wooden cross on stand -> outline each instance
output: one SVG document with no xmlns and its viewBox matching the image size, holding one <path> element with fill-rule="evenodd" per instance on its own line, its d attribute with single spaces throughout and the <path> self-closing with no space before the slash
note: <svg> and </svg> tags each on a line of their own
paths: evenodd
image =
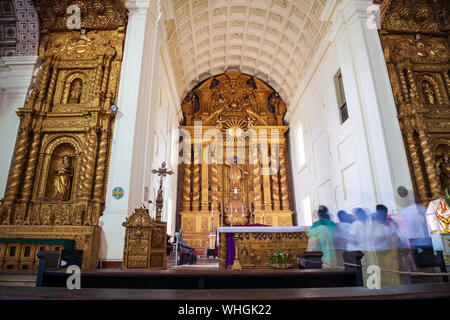
<svg viewBox="0 0 450 320">
<path fill-rule="evenodd" d="M 166 169 L 166 162 L 163 162 L 161 168 L 157 170 L 155 169 L 152 170 L 152 173 L 157 175 L 160 176 L 160 184 L 157 197 L 156 200 L 156 219 L 157 221 L 161 221 L 161 215 L 164 202 L 163 197 L 163 189 L 162 191 L 163 179 L 168 175 L 172 175 L 175 173 L 171 170 Z"/>
</svg>

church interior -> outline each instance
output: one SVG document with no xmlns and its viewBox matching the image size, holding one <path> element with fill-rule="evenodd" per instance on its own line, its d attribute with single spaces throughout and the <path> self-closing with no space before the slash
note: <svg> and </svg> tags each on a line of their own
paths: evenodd
<svg viewBox="0 0 450 320">
<path fill-rule="evenodd" d="M 79 269 L 82 288 L 123 288 L 107 294 L 116 298 L 137 297 L 132 289 L 146 289 L 142 299 L 179 298 L 177 289 L 212 289 L 217 300 L 241 297 L 223 289 L 242 289 L 254 298 L 262 298 L 256 289 L 320 288 L 320 298 L 372 299 L 450 297 L 447 268 L 450 263 L 450 45 L 450 2 L 441 0 L 0 0 L 0 149 L 4 152 L 0 160 L 0 297 L 44 297 L 48 288 L 64 299 L 71 266 Z M 278 299 L 318 298 L 310 291 L 280 291 L 276 291 Z M 98 298 L 99 291 L 85 291 L 85 297 Z"/>
</svg>

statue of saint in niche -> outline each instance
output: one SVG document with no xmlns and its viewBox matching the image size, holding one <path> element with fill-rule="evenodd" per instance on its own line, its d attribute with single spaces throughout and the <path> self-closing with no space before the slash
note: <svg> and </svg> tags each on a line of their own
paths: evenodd
<svg viewBox="0 0 450 320">
<path fill-rule="evenodd" d="M 80 79 L 75 79 L 72 83 L 70 89 L 69 103 L 72 104 L 79 104 L 81 100 L 82 88 L 82 80 Z"/>
<path fill-rule="evenodd" d="M 440 165 L 439 166 L 440 172 L 440 176 L 445 197 L 450 199 L 450 163 L 448 157 L 448 155 L 445 151 L 442 156 L 442 161 Z"/>
<path fill-rule="evenodd" d="M 426 103 L 430 105 L 434 105 L 436 100 L 435 101 L 434 93 L 433 89 L 430 83 L 431 82 L 425 81 L 423 83 L 423 92 L 425 97 Z"/>
<path fill-rule="evenodd" d="M 56 176 L 54 182 L 54 191 L 53 200 L 64 201 L 68 201 L 70 194 L 71 180 L 73 175 L 73 171 L 70 163 L 70 159 L 68 155 L 64 155 L 62 163 L 57 167 L 56 172 Z"/>
</svg>

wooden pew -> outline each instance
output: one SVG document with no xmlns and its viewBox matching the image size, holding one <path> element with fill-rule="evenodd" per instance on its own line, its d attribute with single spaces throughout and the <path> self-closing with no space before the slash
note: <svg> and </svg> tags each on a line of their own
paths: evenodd
<svg viewBox="0 0 450 320">
<path fill-rule="evenodd" d="M 418 238 L 416 239 L 410 239 L 410 245 L 413 252 L 414 261 L 418 269 L 423 268 L 428 268 L 438 267 L 442 273 L 447 273 L 446 266 L 442 251 L 438 251 L 435 253 L 432 245 L 431 238 Z M 442 282 L 449 282 L 448 277 L 444 275 L 442 278 Z"/>
</svg>

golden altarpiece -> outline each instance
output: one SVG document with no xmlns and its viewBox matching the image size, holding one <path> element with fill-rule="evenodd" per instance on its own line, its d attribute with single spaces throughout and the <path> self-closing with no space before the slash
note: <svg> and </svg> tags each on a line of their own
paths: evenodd
<svg viewBox="0 0 450 320">
<path fill-rule="evenodd" d="M 261 80 L 238 72 L 228 72 L 205 81 L 190 92 L 182 103 L 182 110 L 185 118 L 181 129 L 184 146 L 181 155 L 184 161 L 180 166 L 179 175 L 179 223 L 184 233 L 184 240 L 199 252 L 203 252 L 209 248 L 214 248 L 214 236 L 218 226 L 258 224 L 273 226 L 292 226 L 293 222 L 287 152 L 287 135 L 289 127 L 284 124 L 286 106 L 278 94 Z"/>
<path fill-rule="evenodd" d="M 5 195 L 0 208 L 0 238 L 71 239 L 75 241 L 75 249 L 83 250 L 83 268 L 97 268 L 101 229 L 97 224 L 104 209 L 113 124 L 115 115 L 110 109 L 117 99 L 126 23 L 126 12 L 121 0 L 94 0 L 70 2 L 66 1 L 42 1 L 33 2 L 40 17 L 41 33 L 39 56 L 43 63 L 39 70 L 32 90 L 24 106 L 17 111 L 20 122 Z M 73 3 L 81 8 L 81 30 L 68 30 L 66 8 Z M 4 249 L 0 262 L 20 264 L 13 269 L 21 271 L 20 262 L 9 261 Z"/>
<path fill-rule="evenodd" d="M 384 0 L 381 7 L 381 27 L 380 34 L 397 110 L 401 129 L 407 154 L 417 202 L 427 206 L 430 201 L 442 197 L 450 198 L 450 164 L 446 156 L 450 151 L 450 66 L 449 59 L 450 2 L 445 0 L 430 1 L 426 0 Z"/>
</svg>

